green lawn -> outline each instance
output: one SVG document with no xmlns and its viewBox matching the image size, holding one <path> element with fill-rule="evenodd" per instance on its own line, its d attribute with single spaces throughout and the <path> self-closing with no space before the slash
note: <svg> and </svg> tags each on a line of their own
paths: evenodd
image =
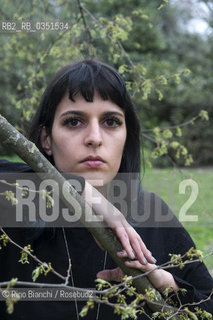
<svg viewBox="0 0 213 320">
<path fill-rule="evenodd" d="M 172 169 L 148 169 L 145 173 L 142 184 L 145 189 L 156 193 L 164 199 L 190 234 L 194 241 L 198 249 L 202 250 L 205 255 L 213 250 L 213 170 L 210 168 L 201 168 L 199 169 L 184 169 L 180 171 Z M 213 276 L 213 256 L 206 258 L 205 262 L 211 273 Z M 184 189 L 184 182 L 187 185 Z M 182 195 L 180 192 L 182 188 Z"/>
</svg>

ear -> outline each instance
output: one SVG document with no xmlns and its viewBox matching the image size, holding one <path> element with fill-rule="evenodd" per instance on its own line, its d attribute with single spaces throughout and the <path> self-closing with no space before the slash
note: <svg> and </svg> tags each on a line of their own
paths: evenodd
<svg viewBox="0 0 213 320">
<path fill-rule="evenodd" d="M 41 144 L 43 149 L 48 156 L 51 156 L 52 155 L 51 144 L 51 138 L 49 133 L 47 133 L 47 131 L 45 127 L 42 127 L 40 137 Z"/>
</svg>

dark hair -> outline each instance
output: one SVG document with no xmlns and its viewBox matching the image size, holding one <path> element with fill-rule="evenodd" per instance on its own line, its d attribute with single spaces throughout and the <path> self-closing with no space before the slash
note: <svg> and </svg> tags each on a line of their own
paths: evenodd
<svg viewBox="0 0 213 320">
<path fill-rule="evenodd" d="M 111 100 L 116 104 L 124 111 L 127 131 L 127 137 L 119 172 L 140 172 L 140 127 L 133 104 L 127 90 L 123 79 L 115 69 L 108 65 L 99 61 L 88 59 L 71 64 L 61 69 L 55 76 L 47 87 L 44 93 L 38 110 L 36 113 L 32 122 L 29 138 L 33 141 L 42 153 L 53 163 L 53 159 L 45 154 L 40 141 L 40 132 L 42 127 L 45 126 L 47 131 L 51 133 L 53 123 L 56 110 L 58 105 L 66 93 L 67 91 L 70 99 L 74 101 L 75 96 L 78 92 L 83 96 L 86 101 L 91 102 L 93 101 L 95 91 L 97 91 L 104 100 Z"/>
</svg>

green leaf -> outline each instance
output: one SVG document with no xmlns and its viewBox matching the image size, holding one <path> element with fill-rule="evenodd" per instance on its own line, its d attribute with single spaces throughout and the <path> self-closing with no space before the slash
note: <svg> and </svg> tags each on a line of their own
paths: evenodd
<svg viewBox="0 0 213 320">
<path fill-rule="evenodd" d="M 168 139 L 172 137 L 173 135 L 172 131 L 169 129 L 165 129 L 164 131 L 163 129 L 163 134 L 164 138 Z"/>
<path fill-rule="evenodd" d="M 28 257 L 28 253 L 25 251 L 26 249 L 30 254 L 32 251 L 33 253 L 33 249 L 31 249 L 31 245 L 28 245 L 24 247 L 25 250 L 23 250 L 21 252 L 21 257 L 19 261 L 17 262 L 21 262 L 23 264 L 27 263 L 28 264 L 29 264 Z"/>
<path fill-rule="evenodd" d="M 161 91 L 157 89 L 155 90 L 158 95 L 158 99 L 160 102 L 163 98 L 163 95 Z"/>
<path fill-rule="evenodd" d="M 167 5 L 168 7 L 169 0 L 163 0 L 163 2 L 158 8 L 158 10 L 160 10 L 166 7 Z"/>
<path fill-rule="evenodd" d="M 163 85 L 167 85 L 168 83 L 168 82 L 165 76 L 161 75 L 157 77 L 156 78 L 156 79 L 159 83 Z"/>
<path fill-rule="evenodd" d="M 170 147 L 174 149 L 177 149 L 179 147 L 180 143 L 177 141 L 174 141 L 170 142 Z"/>
<path fill-rule="evenodd" d="M 0 251 L 2 248 L 1 243 L 2 241 L 3 246 L 6 247 L 6 246 L 9 241 L 9 239 L 7 235 L 6 234 L 2 234 L 0 237 Z"/>
<path fill-rule="evenodd" d="M 176 129 L 176 133 L 174 134 L 178 137 L 181 137 L 182 135 L 182 131 L 180 127 L 177 127 Z"/>
<path fill-rule="evenodd" d="M 198 116 L 203 120 L 208 121 L 209 120 L 209 116 L 207 111 L 205 110 L 201 110 Z"/>
<path fill-rule="evenodd" d="M 6 199 L 11 202 L 12 206 L 17 204 L 18 202 L 18 201 L 15 197 L 15 196 L 14 192 L 13 192 L 9 190 L 10 191 L 5 191 L 4 194 Z"/>
</svg>

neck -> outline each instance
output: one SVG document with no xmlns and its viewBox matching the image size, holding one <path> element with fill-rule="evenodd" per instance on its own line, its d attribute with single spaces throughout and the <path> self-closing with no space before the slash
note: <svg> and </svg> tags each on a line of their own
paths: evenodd
<svg viewBox="0 0 213 320">
<path fill-rule="evenodd" d="M 106 199 L 107 197 L 107 186 L 101 186 L 99 187 L 95 187 Z"/>
</svg>

